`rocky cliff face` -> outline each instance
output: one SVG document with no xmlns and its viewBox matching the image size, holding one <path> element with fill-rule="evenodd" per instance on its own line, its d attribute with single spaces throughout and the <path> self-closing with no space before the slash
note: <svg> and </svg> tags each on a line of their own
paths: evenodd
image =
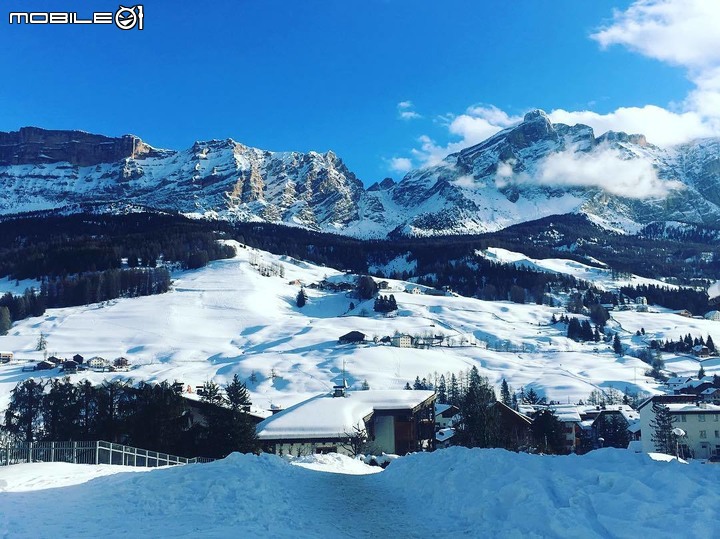
<svg viewBox="0 0 720 539">
<path fill-rule="evenodd" d="M 272 152 L 249 147 L 229 139 L 198 142 L 184 151 L 155 150 L 134 136 L 112 138 L 75 131 L 48 131 L 31 127 L 0 135 L 0 215 L 56 208 L 82 203 L 114 203 L 139 205 L 217 218 L 274 222 L 365 237 L 480 233 L 555 214 L 581 213 L 607 228 L 634 233 L 650 222 L 677 222 L 720 226 L 720 139 L 708 139 L 665 150 L 652 145 L 643 136 L 609 132 L 597 138 L 589 126 L 552 124 L 542 111 L 532 111 L 518 125 L 500 132 L 481 143 L 448 156 L 440 165 L 410 172 L 399 183 L 387 178 L 367 189 L 334 153 Z"/>
<path fill-rule="evenodd" d="M 79 131 L 46 130 L 33 127 L 25 127 L 16 132 L 0 133 L 0 165 L 33 165 L 64 162 L 80 167 L 115 162 L 130 157 L 140 157 L 149 154 L 152 149 L 135 136 L 128 135 L 118 138 L 112 138 Z"/>
<path fill-rule="evenodd" d="M 0 133 L 0 186 L 8 196 L 0 198 L 0 212 L 5 214 L 53 208 L 82 203 L 127 203 L 223 218 L 280 222 L 316 229 L 336 230 L 358 219 L 358 206 L 363 193 L 362 184 L 334 153 L 271 152 L 248 147 L 231 140 L 216 140 L 196 143 L 186 151 L 156 150 L 132 135 L 116 139 L 74 131 L 47 131 L 34 128 L 25 128 L 15 133 Z"/>
</svg>

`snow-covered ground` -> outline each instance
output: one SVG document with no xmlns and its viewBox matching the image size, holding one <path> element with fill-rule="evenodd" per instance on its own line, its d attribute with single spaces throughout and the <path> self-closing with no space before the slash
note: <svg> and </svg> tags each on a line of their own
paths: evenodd
<svg viewBox="0 0 720 539">
<path fill-rule="evenodd" d="M 716 537 L 719 466 L 656 461 L 645 455 L 607 448 L 582 456 L 550 457 L 491 450 L 452 448 L 431 453 L 416 454 L 396 460 L 384 472 L 338 455 L 312 456 L 292 463 L 275 456 L 232 455 L 214 463 L 157 469 L 142 474 L 128 468 L 54 464 L 16 465 L 0 469 L 0 536 L 13 538 L 62 537 L 193 537 L 314 538 L 329 537 L 368 538 L 422 538 L 434 536 L 499 537 L 668 538 L 682 536 L 701 538 Z"/>
<path fill-rule="evenodd" d="M 420 295 L 403 292 L 412 283 L 390 280 L 390 293 L 394 294 L 400 309 L 394 317 L 384 317 L 373 312 L 373 301 L 359 302 L 343 293 L 308 289 L 309 303 L 300 310 L 294 303 L 301 282 L 306 285 L 326 279 L 334 282 L 353 281 L 354 277 L 329 268 L 240 247 L 236 258 L 212 262 L 207 268 L 177 274 L 171 293 L 79 307 L 49 310 L 44 317 L 27 319 L 14 325 L 8 336 L 0 337 L 0 349 L 14 352 L 18 362 L 0 366 L 0 410 L 4 409 L 15 383 L 30 376 L 45 378 L 58 375 L 57 371 L 22 372 L 23 360 L 43 358 L 34 348 L 41 332 L 46 335 L 49 353 L 68 358 L 77 353 L 89 358 L 98 355 L 111 360 L 122 355 L 130 359 L 132 369 L 123 373 L 82 372 L 71 376 L 74 381 L 86 378 L 95 383 L 114 376 L 148 381 L 177 380 L 193 387 L 211 378 L 222 384 L 237 374 L 248 383 L 255 405 L 267 409 L 273 404 L 288 406 L 329 389 L 341 379 L 344 367 L 350 385 L 358 387 L 366 378 L 372 389 L 398 389 L 417 377 L 466 370 L 475 364 L 497 386 L 504 376 L 512 387 L 530 386 L 556 400 L 576 402 L 598 387 L 657 391 L 655 382 L 643 375 L 648 366 L 631 356 L 617 357 L 606 343 L 580 344 L 565 338 L 563 325 L 550 326 L 551 315 L 561 313 L 562 308 L 483 301 L 466 297 Z M 630 348 L 646 346 L 652 338 L 710 335 L 720 343 L 720 322 L 686 318 L 667 312 L 614 311 L 610 325 Z M 397 348 L 382 344 L 338 345 L 338 337 L 354 329 L 366 333 L 368 339 L 392 335 L 396 331 L 413 335 L 443 335 L 445 345 L 426 350 Z M 696 374 L 699 367 L 696 358 L 664 356 L 669 368 L 681 374 Z M 285 277 L 261 275 L 250 263 L 281 264 Z M 720 371 L 720 362 L 716 359 L 702 362 L 708 375 Z M 635 337 L 638 329 L 645 328 L 645 336 Z"/>
</svg>

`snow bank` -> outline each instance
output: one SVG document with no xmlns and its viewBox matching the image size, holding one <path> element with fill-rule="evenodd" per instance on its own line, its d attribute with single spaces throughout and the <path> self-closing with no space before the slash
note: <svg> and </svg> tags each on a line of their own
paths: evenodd
<svg viewBox="0 0 720 539">
<path fill-rule="evenodd" d="M 509 453 L 503 450 L 471 450 L 456 447 L 429 454 L 415 454 L 394 462 L 381 477 L 382 481 L 404 485 L 398 492 L 409 504 L 424 503 L 427 515 L 444 515 L 443 530 L 446 534 L 479 535 L 489 537 L 655 537 L 715 537 L 716 508 L 720 498 L 717 486 L 720 476 L 720 467 L 699 464 L 687 465 L 676 462 L 656 462 L 646 455 L 615 449 L 605 449 L 582 456 L 556 457 Z"/>
<path fill-rule="evenodd" d="M 319 473 L 305 467 L 357 471 L 360 462 L 331 455 L 295 459 L 292 464 L 277 456 L 234 455 L 211 464 L 170 467 L 143 473 L 118 473 L 68 487 L 66 478 L 58 478 L 57 488 L 49 489 L 50 478 L 34 492 L 3 492 L 0 496 L 0 537 L 190 537 L 317 538 L 324 537 L 403 538 L 436 536 L 497 537 L 654 537 L 711 537 L 715 534 L 720 466 L 653 461 L 650 457 L 620 450 L 605 449 L 584 456 L 550 457 L 510 453 L 502 450 L 472 450 L 453 448 L 429 454 L 417 454 L 395 460 L 384 472 L 371 475 Z M 18 465 L 0 470 L 0 479 L 17 474 L 26 478 L 39 473 L 37 465 Z M 67 475 L 67 469 L 54 473 L 55 464 L 45 464 L 48 478 Z M 86 479 L 95 467 L 77 465 L 77 473 Z"/>
</svg>

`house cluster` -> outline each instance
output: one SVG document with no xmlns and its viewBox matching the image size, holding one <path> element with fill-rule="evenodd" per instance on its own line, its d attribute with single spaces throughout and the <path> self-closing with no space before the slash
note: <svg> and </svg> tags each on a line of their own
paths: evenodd
<svg viewBox="0 0 720 539">
<path fill-rule="evenodd" d="M 596 448 L 603 446 L 602 434 L 604 423 L 611 417 L 615 417 L 626 430 L 628 439 L 632 441 L 640 439 L 641 435 L 639 413 L 630 406 L 625 404 L 609 405 L 595 405 L 563 404 L 541 405 L 520 404 L 518 408 L 520 412 L 528 416 L 532 416 L 543 410 L 550 410 L 563 425 L 566 451 L 575 452 L 584 443 Z"/>
<path fill-rule="evenodd" d="M 674 395 L 693 395 L 698 402 L 720 404 L 720 387 L 717 386 L 717 379 L 712 376 L 706 376 L 700 379 L 695 379 L 691 377 L 674 377 L 667 380 L 666 385 L 669 392 Z"/>
<path fill-rule="evenodd" d="M 392 336 L 387 336 L 377 339 L 376 343 L 388 344 L 394 347 L 405 348 L 429 348 L 442 345 L 445 341 L 445 337 L 442 335 L 418 336 L 412 336 L 408 334 L 401 334 L 399 333 Z M 352 331 L 338 338 L 339 344 L 361 344 L 367 342 L 366 335 L 358 331 Z"/>
<path fill-rule="evenodd" d="M 121 356 L 110 361 L 98 356 L 95 356 L 87 360 L 80 354 L 76 354 L 70 359 L 66 358 L 62 358 L 52 355 L 41 361 L 37 362 L 29 362 L 21 369 L 24 371 L 46 371 L 58 369 L 65 374 L 71 374 L 81 371 L 90 370 L 98 372 L 107 372 L 123 371 L 128 369 L 130 365 L 129 359 Z"/>
</svg>

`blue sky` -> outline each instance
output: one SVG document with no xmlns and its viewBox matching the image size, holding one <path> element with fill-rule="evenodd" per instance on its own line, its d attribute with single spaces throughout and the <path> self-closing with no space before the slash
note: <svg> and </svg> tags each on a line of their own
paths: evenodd
<svg viewBox="0 0 720 539">
<path fill-rule="evenodd" d="M 386 176 L 400 177 L 408 167 L 433 163 L 447 152 L 472 143 L 513 122 L 530 108 L 544 108 L 555 121 L 585 121 L 600 131 L 615 127 L 648 132 L 650 140 L 680 142 L 674 138 L 715 133 L 713 119 L 692 101 L 718 60 L 689 54 L 672 56 L 651 47 L 657 36 L 636 34 L 632 21 L 654 15 L 633 10 L 675 6 L 687 17 L 687 4 L 710 3 L 706 0 L 555 0 L 471 1 L 381 0 L 216 0 L 212 2 L 145 0 L 145 30 L 124 32 L 110 26 L 9 26 L 9 11 L 77 11 L 80 15 L 117 9 L 117 0 L 4 0 L 0 6 L 0 66 L 4 84 L 0 85 L 0 130 L 14 130 L 27 124 L 56 129 L 79 129 L 111 135 L 134 133 L 155 146 L 182 150 L 197 140 L 228 137 L 266 150 L 334 150 L 367 185 Z M 661 12 L 668 39 L 680 39 L 665 11 Z M 708 19 L 701 5 L 698 20 Z"/>
</svg>

